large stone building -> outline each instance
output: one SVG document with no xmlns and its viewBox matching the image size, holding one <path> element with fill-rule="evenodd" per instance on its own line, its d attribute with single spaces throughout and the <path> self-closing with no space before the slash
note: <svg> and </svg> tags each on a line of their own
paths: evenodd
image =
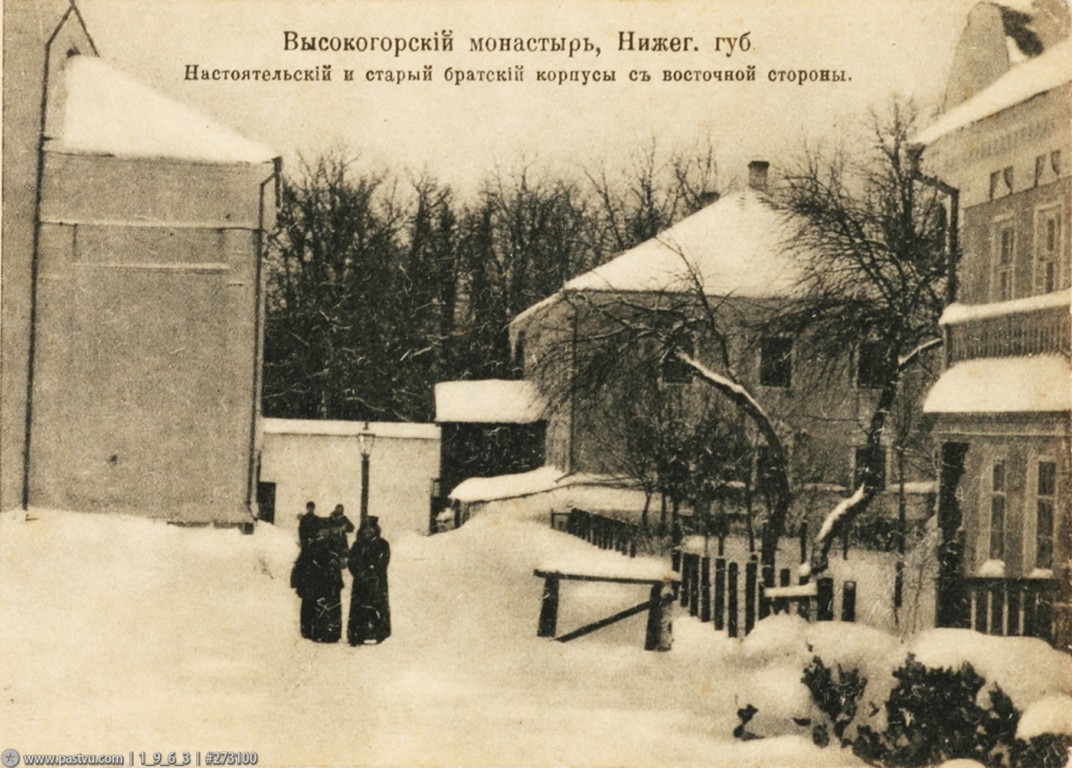
<svg viewBox="0 0 1072 768">
<path fill-rule="evenodd" d="M 1069 230 L 1072 195 L 1072 43 L 1068 39 L 1068 7 L 1044 1 L 1030 14 L 983 2 L 973 10 L 958 49 L 990 62 L 985 72 L 967 65 L 952 68 L 945 112 L 917 136 L 926 174 L 956 190 L 962 222 L 957 301 L 943 315 L 946 369 L 925 400 L 925 411 L 933 416 L 942 458 L 938 518 L 943 536 L 938 623 L 971 627 L 997 634 L 1046 636 L 1065 649 L 1071 642 L 1069 608 L 1072 539 L 1069 420 L 1072 415 L 1072 373 L 1069 366 L 1072 269 Z"/>
<path fill-rule="evenodd" d="M 2 473 L 0 507 L 43 506 L 77 510 L 129 512 L 180 521 L 241 524 L 253 521 L 262 344 L 261 250 L 264 232 L 273 225 L 279 164 L 275 154 L 137 82 L 100 57 L 75 4 L 18 0 L 4 4 Z"/>
<path fill-rule="evenodd" d="M 585 374 L 582 348 L 595 349 L 603 332 L 598 325 L 625 307 L 643 305 L 668 316 L 699 300 L 698 288 L 719 315 L 737 380 L 749 388 L 769 413 L 788 449 L 797 516 L 817 521 L 857 484 L 869 423 L 879 395 L 865 342 L 831 359 L 829 352 L 817 353 L 813 338 L 788 336 L 764 330 L 764 318 L 789 302 L 800 277 L 800 262 L 787 245 L 793 228 L 767 191 L 768 163 L 757 161 L 750 165 L 748 186 L 728 194 L 655 237 L 565 284 L 560 291 L 522 313 L 511 323 L 512 342 L 523 358 L 526 377 L 546 380 L 548 370 L 566 385 Z M 635 376 L 596 393 L 561 392 L 552 397 L 547 419 L 547 462 L 567 472 L 621 476 L 629 463 L 622 426 L 652 415 L 634 412 L 644 385 Z M 886 486 L 870 506 L 869 518 L 896 518 L 900 473 L 896 447 L 903 446 L 911 453 L 904 465 L 909 523 L 919 523 L 931 514 L 933 479 L 927 435 L 911 422 L 909 407 L 902 421 L 895 415 L 886 431 L 884 465 L 878 484 Z M 740 419 L 721 397 L 710 398 L 711 389 L 667 365 L 660 373 L 655 400 L 666 398 L 677 412 L 668 417 L 694 423 L 713 408 L 721 408 L 726 421 Z M 754 470 L 745 468 L 745 480 L 731 478 L 722 485 L 733 509 L 752 502 L 736 491 L 751 475 L 756 507 L 762 507 L 763 446 L 759 438 Z M 690 341 L 698 357 L 714 368 L 723 365 L 714 338 L 699 331 Z M 911 406 L 922 390 L 919 369 L 906 377 L 903 401 Z M 653 421 L 650 442 L 661 439 Z"/>
</svg>

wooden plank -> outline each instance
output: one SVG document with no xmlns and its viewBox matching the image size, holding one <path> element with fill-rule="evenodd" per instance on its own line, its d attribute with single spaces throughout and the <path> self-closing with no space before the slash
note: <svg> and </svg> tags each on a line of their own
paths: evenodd
<svg viewBox="0 0 1072 768">
<path fill-rule="evenodd" d="M 1009 636 L 1017 636 L 1021 634 L 1020 627 L 1022 615 L 1022 610 L 1021 606 L 1023 593 L 1021 589 L 1010 587 L 1007 594 L 1007 625 L 1006 634 Z"/>
<path fill-rule="evenodd" d="M 545 580 L 537 633 L 537 637 L 554 637 L 557 630 L 557 617 L 559 601 L 559 575 L 552 573 L 544 574 Z"/>
<path fill-rule="evenodd" d="M 625 584 L 662 585 L 666 580 L 676 584 L 677 579 L 663 578 L 640 578 L 622 577 L 602 576 L 587 574 L 577 574 L 564 572 L 536 569 L 533 574 L 538 577 L 545 578 L 550 575 L 554 575 L 563 580 L 571 580 L 601 582 Z"/>
<path fill-rule="evenodd" d="M 1005 635 L 1004 610 L 1004 585 L 1000 584 L 994 584 L 990 591 L 991 609 L 990 634 L 1001 636 Z"/>
<path fill-rule="evenodd" d="M 782 568 L 779 573 L 779 586 L 784 587 L 789 587 L 791 578 L 790 568 Z M 788 612 L 789 606 L 788 601 L 783 598 L 775 600 L 774 609 L 776 613 L 783 613 Z"/>
<path fill-rule="evenodd" d="M 745 576 L 745 634 L 750 633 L 755 626 L 756 618 L 757 584 L 758 568 L 758 564 L 754 558 L 746 563 Z"/>
<path fill-rule="evenodd" d="M 735 562 L 730 562 L 728 568 L 728 583 L 727 588 L 728 614 L 727 629 L 729 637 L 736 638 L 738 635 L 738 564 Z"/>
<path fill-rule="evenodd" d="M 726 560 L 722 557 L 718 557 L 715 562 L 714 607 L 714 624 L 717 631 L 724 629 L 725 623 L 725 604 L 726 582 Z"/>
<path fill-rule="evenodd" d="M 556 638 L 555 639 L 560 642 L 568 642 L 591 633 L 642 612 L 649 610 L 651 606 L 650 599 L 639 604 L 619 612 L 611 616 L 584 626 L 573 631 Z"/>
<path fill-rule="evenodd" d="M 972 591 L 972 600 L 975 616 L 974 625 L 974 629 L 981 633 L 986 633 L 988 625 L 989 612 L 988 607 L 988 595 L 989 591 L 987 585 L 983 584 L 975 587 Z"/>
<path fill-rule="evenodd" d="M 700 609 L 700 620 L 705 623 L 711 620 L 711 603 L 710 562 L 709 556 L 703 556 L 700 561 L 700 587 L 699 591 Z"/>
</svg>

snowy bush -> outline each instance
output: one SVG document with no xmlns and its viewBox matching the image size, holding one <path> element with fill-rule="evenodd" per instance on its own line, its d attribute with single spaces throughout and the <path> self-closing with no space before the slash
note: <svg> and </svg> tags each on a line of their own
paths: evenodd
<svg viewBox="0 0 1072 768">
<path fill-rule="evenodd" d="M 798 720 L 797 724 L 811 728 L 813 741 L 821 747 L 830 743 L 830 732 L 862 759 L 874 765 L 910 767 L 936 765 L 948 760 L 970 759 L 993 768 L 1057 768 L 1065 764 L 1072 741 L 1069 735 L 1046 733 L 1025 740 L 1016 736 L 1021 713 L 1000 686 L 991 686 L 980 704 L 980 694 L 987 682 L 968 662 L 956 669 L 924 666 L 910 653 L 905 663 L 892 673 L 897 682 L 885 703 L 886 727 L 882 731 L 860 723 L 853 734 L 849 728 L 857 716 L 859 700 L 868 682 L 857 670 L 844 670 L 839 664 L 835 673 L 817 655 L 805 669 L 802 680 L 826 721 Z"/>
</svg>

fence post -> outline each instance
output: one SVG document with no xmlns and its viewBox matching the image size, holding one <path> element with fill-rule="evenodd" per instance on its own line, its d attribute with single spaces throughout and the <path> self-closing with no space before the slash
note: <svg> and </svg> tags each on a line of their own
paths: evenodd
<svg viewBox="0 0 1072 768">
<path fill-rule="evenodd" d="M 710 557 L 706 555 L 700 559 L 700 618 L 701 622 L 707 622 L 711 620 L 710 569 Z"/>
<path fill-rule="evenodd" d="M 755 626 L 756 616 L 757 584 L 758 564 L 754 556 L 746 565 L 745 588 L 745 635 L 749 634 Z"/>
<path fill-rule="evenodd" d="M 1015 584 L 1010 586 L 1007 593 L 1006 603 L 1007 611 L 1007 636 L 1017 636 L 1021 634 L 1020 629 L 1020 624 L 1022 612 L 1022 587 Z"/>
<path fill-rule="evenodd" d="M 1052 641 L 1054 633 L 1053 628 L 1053 619 L 1054 609 L 1053 605 L 1054 595 L 1051 591 L 1044 592 L 1040 591 L 1037 593 L 1038 601 L 1036 615 L 1038 637 L 1048 642 Z"/>
<path fill-rule="evenodd" d="M 973 591 L 973 599 L 975 610 L 975 616 L 974 629 L 982 634 L 987 632 L 989 612 L 988 605 L 988 588 L 984 585 L 979 585 Z"/>
<path fill-rule="evenodd" d="M 726 563 L 725 558 L 719 557 L 715 559 L 714 610 L 714 624 L 717 631 L 724 629 L 725 619 Z"/>
<path fill-rule="evenodd" d="M 834 616 L 833 607 L 834 600 L 833 579 L 829 577 L 824 577 L 817 580 L 817 620 L 822 621 L 832 621 Z"/>
<path fill-rule="evenodd" d="M 557 630 L 557 617 L 559 598 L 559 576 L 556 572 L 545 575 L 545 579 L 537 637 L 554 637 Z"/>
<path fill-rule="evenodd" d="M 728 593 L 727 597 L 728 601 L 728 619 L 727 624 L 728 636 L 734 638 L 738 637 L 738 564 L 735 562 L 730 562 L 728 568 L 728 585 L 727 589 Z"/>
<path fill-rule="evenodd" d="M 762 582 L 759 591 L 759 618 L 762 619 L 770 615 L 772 605 L 766 596 L 766 588 L 774 586 L 774 572 L 773 565 L 765 562 L 762 566 Z"/>
<path fill-rule="evenodd" d="M 903 592 L 905 564 L 903 559 L 899 559 L 896 563 L 894 594 L 894 607 L 899 610 L 903 604 Z"/>
<path fill-rule="evenodd" d="M 791 574 L 789 568 L 782 568 L 779 573 L 779 587 L 790 587 Z M 774 609 L 776 613 L 787 613 L 789 608 L 789 603 L 785 598 L 781 598 L 774 601 Z"/>
<path fill-rule="evenodd" d="M 991 591 L 991 611 L 990 634 L 1001 636 L 1005 634 L 1004 629 L 1004 591 L 1002 582 L 994 582 Z"/>
<path fill-rule="evenodd" d="M 699 612 L 700 594 L 701 558 L 699 554 L 693 554 L 691 557 L 691 566 L 692 572 L 690 580 L 689 597 L 689 610 L 690 616 L 698 616 Z"/>
<path fill-rule="evenodd" d="M 856 596 L 856 581 L 846 581 L 843 585 L 842 612 L 842 621 L 851 622 L 855 622 Z"/>
<path fill-rule="evenodd" d="M 691 553 L 683 552 L 681 555 L 681 573 L 680 598 L 680 605 L 685 608 L 688 604 L 692 576 L 691 567 Z"/>
</svg>

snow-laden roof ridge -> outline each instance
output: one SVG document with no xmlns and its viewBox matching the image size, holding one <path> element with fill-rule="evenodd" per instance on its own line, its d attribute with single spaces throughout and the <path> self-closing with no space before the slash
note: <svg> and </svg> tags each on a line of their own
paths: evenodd
<svg viewBox="0 0 1072 768">
<path fill-rule="evenodd" d="M 946 112 L 912 138 L 914 144 L 927 145 L 948 134 L 1005 110 L 1040 94 L 1072 82 L 1072 39 L 1064 39 L 1039 55 L 1012 66 L 1007 72 L 981 91 Z"/>
<path fill-rule="evenodd" d="M 982 414 L 1067 412 L 1072 410 L 1072 369 L 1067 358 L 1060 354 L 971 359 L 956 362 L 942 374 L 927 394 L 923 407 L 923 413 L 978 413 Z"/>
<path fill-rule="evenodd" d="M 797 275 L 787 249 L 790 215 L 763 192 L 747 187 L 725 195 L 646 241 L 623 252 L 612 260 L 568 281 L 564 291 L 671 291 L 690 290 L 695 287 L 694 278 L 699 279 L 705 292 L 712 294 L 763 297 L 779 295 L 795 284 Z"/>
<path fill-rule="evenodd" d="M 436 423 L 532 423 L 543 419 L 548 404 L 530 380 L 484 379 L 437 382 L 434 388 Z"/>
<path fill-rule="evenodd" d="M 247 139 L 204 113 L 162 94 L 99 57 L 80 55 L 69 58 L 64 73 L 66 92 L 59 135 L 51 137 L 47 149 L 57 152 L 133 158 L 164 158 L 206 163 L 258 164 L 272 161 L 279 154 L 267 146 Z"/>
<path fill-rule="evenodd" d="M 954 303 L 947 306 L 939 320 L 939 325 L 951 325 L 983 319 L 1046 309 L 1056 307 L 1065 307 L 1072 310 L 1072 287 L 1054 292 L 1004 301 L 977 305 Z"/>
</svg>

